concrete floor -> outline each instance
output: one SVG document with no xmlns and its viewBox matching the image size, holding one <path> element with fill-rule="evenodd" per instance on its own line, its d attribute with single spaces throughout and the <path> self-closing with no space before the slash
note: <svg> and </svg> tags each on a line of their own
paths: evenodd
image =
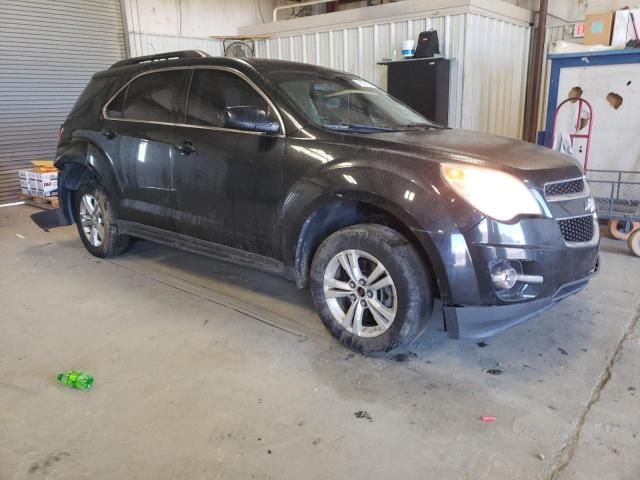
<svg viewBox="0 0 640 480">
<path fill-rule="evenodd" d="M 384 358 L 367 358 L 352 354 L 334 342 L 315 315 L 308 294 L 281 279 L 140 241 L 123 257 L 105 262 L 90 256 L 81 245 L 74 226 L 42 231 L 30 217 L 42 220 L 42 211 L 23 206 L 0 209 L 0 479 L 250 479 L 600 479 L 640 479 L 640 335 L 639 330 L 640 258 L 631 257 L 624 244 L 604 239 L 602 270 L 585 291 L 535 319 L 483 343 L 449 340 L 435 321 L 416 345 Z M 55 373 L 74 368 L 93 373 L 97 382 L 91 391 L 73 391 L 56 385 Z M 497 417 L 495 424 L 480 421 L 484 415 Z"/>
</svg>

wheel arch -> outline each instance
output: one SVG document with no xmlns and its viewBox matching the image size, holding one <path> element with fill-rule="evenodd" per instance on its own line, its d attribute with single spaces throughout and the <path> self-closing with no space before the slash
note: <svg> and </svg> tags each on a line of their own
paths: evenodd
<svg viewBox="0 0 640 480">
<path fill-rule="evenodd" d="M 414 232 L 418 225 L 417 221 L 400 207 L 377 195 L 360 192 L 349 192 L 339 196 L 324 197 L 315 201 L 300 229 L 295 242 L 295 257 L 293 261 L 296 284 L 300 289 L 308 286 L 311 262 L 319 246 L 323 240 L 336 231 L 349 226 L 365 223 L 373 223 L 387 226 L 399 232 L 416 247 L 433 281 L 435 295 L 439 297 L 442 278 L 440 274 L 440 260 L 434 245 L 425 245 Z"/>
<path fill-rule="evenodd" d="M 60 205 L 66 221 L 70 224 L 75 222 L 73 211 L 73 201 L 75 193 L 81 185 L 89 181 L 94 181 L 100 184 L 112 198 L 119 198 L 121 190 L 120 183 L 115 174 L 110 160 L 101 148 L 88 139 L 82 138 L 74 141 L 55 161 L 55 166 L 61 170 L 58 185 L 58 193 Z"/>
</svg>

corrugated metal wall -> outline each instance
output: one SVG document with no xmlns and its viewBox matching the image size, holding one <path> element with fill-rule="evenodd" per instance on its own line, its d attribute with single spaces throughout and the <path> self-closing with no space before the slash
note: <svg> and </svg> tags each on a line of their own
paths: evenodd
<svg viewBox="0 0 640 480">
<path fill-rule="evenodd" d="M 27 166 L 34 159 L 53 158 L 57 141 L 57 130 L 93 73 L 126 56 L 120 0 L 0 0 L 0 204 L 14 200 L 18 191 L 17 169 Z"/>
<path fill-rule="evenodd" d="M 478 15 L 469 15 L 468 20 L 464 66 L 462 117 L 461 127 L 516 138 L 521 138 L 522 132 L 529 56 L 530 28 Z"/>
<path fill-rule="evenodd" d="M 417 37 L 420 32 L 432 28 L 438 29 L 442 54 L 452 59 L 450 90 L 450 126 L 470 129 L 517 138 L 521 138 L 530 40 L 530 26 L 475 14 L 457 14 L 442 16 L 416 18 L 321 31 L 279 36 L 256 41 L 256 57 L 313 63 L 354 73 L 381 87 L 386 89 L 386 67 L 377 65 L 382 58 L 389 58 L 404 39 Z M 201 49 L 213 55 L 222 55 L 221 41 L 216 40 L 198 39 L 131 33 L 130 38 L 131 49 L 136 55 L 188 48 Z"/>
</svg>

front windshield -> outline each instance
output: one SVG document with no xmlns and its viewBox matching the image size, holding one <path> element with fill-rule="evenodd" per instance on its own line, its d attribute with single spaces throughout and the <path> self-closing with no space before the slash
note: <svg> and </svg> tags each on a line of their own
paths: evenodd
<svg viewBox="0 0 640 480">
<path fill-rule="evenodd" d="M 378 131 L 392 131 L 415 128 L 437 128 L 435 124 L 378 88 L 362 79 L 351 75 L 311 71 L 307 72 L 286 72 L 272 78 L 279 88 L 302 112 L 310 121 L 321 127 L 334 130 L 348 130 L 366 133 Z"/>
</svg>

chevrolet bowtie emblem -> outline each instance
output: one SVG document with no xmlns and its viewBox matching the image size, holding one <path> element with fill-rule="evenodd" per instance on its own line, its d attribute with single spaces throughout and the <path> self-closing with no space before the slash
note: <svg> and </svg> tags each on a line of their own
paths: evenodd
<svg viewBox="0 0 640 480">
<path fill-rule="evenodd" d="M 585 202 L 584 207 L 586 212 L 587 212 L 591 213 L 595 211 L 595 207 L 594 200 L 592 197 L 590 197 L 585 200 Z"/>
</svg>

